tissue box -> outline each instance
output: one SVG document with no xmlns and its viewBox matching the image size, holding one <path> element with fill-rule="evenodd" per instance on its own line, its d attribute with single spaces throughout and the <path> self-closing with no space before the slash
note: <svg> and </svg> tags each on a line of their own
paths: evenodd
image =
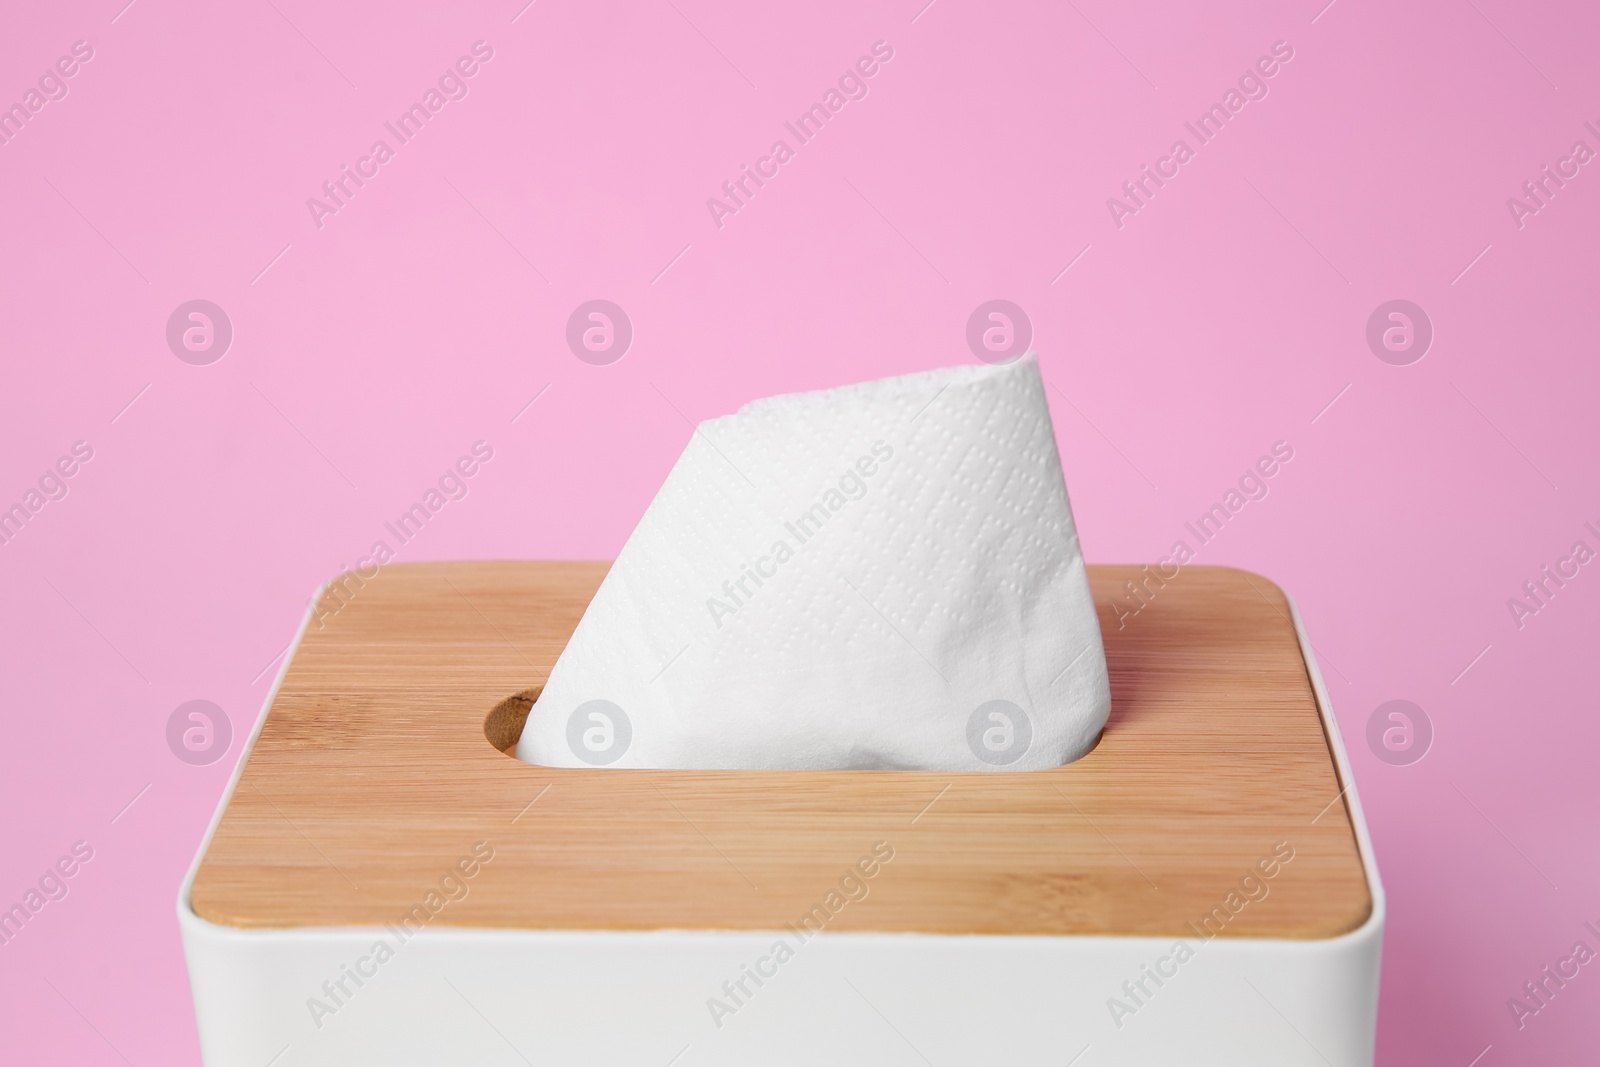
<svg viewBox="0 0 1600 1067">
<path fill-rule="evenodd" d="M 589 561 L 397 564 L 330 582 L 313 605 L 179 895 L 178 909 L 205 1062 L 212 1067 L 359 1063 L 834 1064 L 1082 1064 L 1370 1065 L 1372 1059 L 1384 898 L 1336 724 L 1293 603 L 1271 582 L 1239 570 L 1192 566 L 1159 585 L 1137 567 L 1090 567 L 1111 675 L 1113 710 L 1099 745 L 1084 759 L 1050 771 L 993 773 L 573 770 L 526 765 L 508 756 L 541 683 L 607 569 Z"/>
</svg>

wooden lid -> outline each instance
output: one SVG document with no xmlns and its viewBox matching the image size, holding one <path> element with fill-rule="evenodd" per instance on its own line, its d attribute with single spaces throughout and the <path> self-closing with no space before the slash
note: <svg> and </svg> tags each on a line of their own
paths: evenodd
<svg viewBox="0 0 1600 1067">
<path fill-rule="evenodd" d="M 1363 867 L 1285 598 L 1273 583 L 1234 569 L 1188 566 L 1120 629 L 1110 605 L 1137 567 L 1089 567 L 1110 666 L 1113 712 L 1097 749 L 1076 763 L 1046 772 L 1002 773 L 563 770 L 524 764 L 495 749 L 515 744 L 531 691 L 541 685 L 609 565 L 595 562 L 463 562 L 388 565 L 364 584 L 351 575 L 329 592 L 300 645 L 193 882 L 192 906 L 200 918 L 241 928 L 378 926 L 420 913 L 429 925 L 587 930 L 779 929 L 823 907 L 828 931 L 1026 934 L 1196 935 L 1321 938 L 1357 929 L 1372 908 Z M 840 882 L 865 856 L 873 877 Z"/>
</svg>

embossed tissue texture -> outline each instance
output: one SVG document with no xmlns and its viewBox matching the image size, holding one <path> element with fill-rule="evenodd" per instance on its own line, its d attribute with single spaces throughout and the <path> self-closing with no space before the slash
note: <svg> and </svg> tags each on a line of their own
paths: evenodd
<svg viewBox="0 0 1600 1067">
<path fill-rule="evenodd" d="M 965 366 L 762 400 L 699 426 L 591 602 L 527 721 L 517 756 L 546 766 L 1031 770 L 1071 762 L 1093 746 L 1110 709 L 1106 664 L 1037 363 L 1031 355 L 1007 366 Z"/>
</svg>

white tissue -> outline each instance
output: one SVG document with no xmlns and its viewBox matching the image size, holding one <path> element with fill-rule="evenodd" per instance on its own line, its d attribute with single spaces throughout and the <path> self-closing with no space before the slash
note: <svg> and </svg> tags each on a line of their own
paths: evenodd
<svg viewBox="0 0 1600 1067">
<path fill-rule="evenodd" d="M 1038 770 L 1074 760 L 1092 748 L 1110 710 L 1105 658 L 1036 360 L 1031 354 L 1008 366 L 962 366 L 822 391 L 763 399 L 700 425 L 590 603 L 528 718 L 516 754 L 527 762 L 564 767 Z"/>
</svg>

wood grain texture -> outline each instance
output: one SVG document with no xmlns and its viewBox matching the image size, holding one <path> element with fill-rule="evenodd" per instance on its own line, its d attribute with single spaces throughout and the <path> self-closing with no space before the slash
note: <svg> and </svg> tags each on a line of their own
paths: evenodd
<svg viewBox="0 0 1600 1067">
<path fill-rule="evenodd" d="M 1318 938 L 1352 931 L 1371 908 L 1363 867 L 1284 596 L 1270 581 L 1229 568 L 1187 567 L 1119 630 L 1108 603 L 1137 568 L 1090 567 L 1110 664 L 1113 712 L 1097 749 L 1068 767 L 1028 773 L 563 770 L 524 764 L 496 750 L 485 733 L 513 741 L 527 703 L 508 699 L 541 685 L 609 565 L 589 562 L 465 562 L 388 565 L 307 630 L 193 883 L 193 909 L 212 922 L 247 928 L 393 924 L 409 913 L 432 925 L 545 929 L 777 929 L 825 906 L 849 869 L 884 841 L 895 857 L 864 882 L 869 894 L 830 915 L 828 931 L 1192 936 L 1208 914 L 1223 936 Z M 1263 884 L 1267 896 L 1249 901 L 1240 884 L 1283 841 L 1295 856 Z M 480 841 L 494 856 L 468 879 L 444 880 Z"/>
</svg>

